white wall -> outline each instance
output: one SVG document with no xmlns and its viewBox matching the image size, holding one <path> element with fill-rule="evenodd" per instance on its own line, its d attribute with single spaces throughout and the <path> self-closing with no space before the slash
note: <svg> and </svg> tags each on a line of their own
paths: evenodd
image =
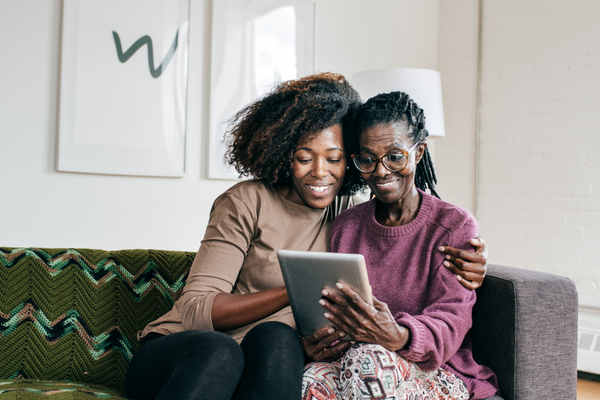
<svg viewBox="0 0 600 400">
<path fill-rule="evenodd" d="M 203 2 L 193 2 L 191 12 L 189 77 L 186 166 L 187 172 L 184 178 L 153 178 L 64 173 L 55 172 L 55 161 L 59 66 L 60 0 L 29 0 L 17 2 L 5 1 L 0 2 L 0 26 L 1 54 L 11 56 L 11 61 L 4 59 L 0 81 L 0 179 L 3 184 L 0 203 L 3 213 L 0 232 L 1 246 L 82 247 L 110 249 L 129 248 L 154 248 L 184 250 L 196 250 L 204 232 L 208 211 L 214 197 L 233 183 L 225 181 L 211 181 L 202 178 L 204 171 L 201 109 L 203 105 L 203 88 L 207 86 L 203 75 L 205 40 L 205 6 Z"/>
<path fill-rule="evenodd" d="M 483 11 L 483 54 L 482 95 L 480 220 L 483 234 L 489 239 L 495 260 L 502 263 L 569 276 L 576 282 L 581 305 L 600 307 L 600 28 L 598 21 L 600 2 L 593 0 L 562 0 L 549 3 L 543 0 L 525 2 L 486 1 Z"/>
<path fill-rule="evenodd" d="M 519 1 L 485 0 L 483 9 L 482 32 L 481 137 L 479 164 L 480 172 L 477 216 L 480 224 L 480 232 L 488 244 L 491 262 L 568 276 L 576 282 L 581 306 L 600 307 L 600 115 L 600 28 L 598 21 L 600 2 L 593 0 Z M 478 0 L 454 0 L 440 4 L 440 41 L 439 63 L 443 78 L 448 137 L 438 140 L 437 169 L 441 178 L 441 195 L 451 201 L 470 207 L 474 204 L 467 198 L 475 192 L 471 183 L 475 138 L 476 36 Z"/>
<path fill-rule="evenodd" d="M 316 70 L 340 72 L 349 78 L 355 73 L 367 70 L 400 67 L 425 68 L 436 69 L 438 54 L 438 0 L 377 0 L 367 2 L 363 0 L 316 0 L 316 15 L 317 19 L 316 34 Z"/>
<path fill-rule="evenodd" d="M 436 139 L 436 147 L 435 168 L 438 181 L 437 189 L 444 200 L 465 208 L 475 214 L 475 175 L 476 141 L 477 91 L 478 29 L 479 10 L 478 0 L 453 0 L 440 2 L 439 18 L 438 69 L 441 73 L 442 79 L 446 133 L 446 137 Z"/>
<path fill-rule="evenodd" d="M 213 199 L 234 183 L 206 179 L 207 113 L 211 1 L 191 0 L 186 163 L 186 176 L 182 178 L 154 178 L 65 173 L 55 172 L 55 162 L 59 64 L 60 0 L 1 0 L 0 5 L 0 54 L 4 56 L 0 78 L 0 193 L 0 246 L 79 247 L 110 249 L 133 248 L 153 248 L 196 251 L 203 235 Z M 414 67 L 435 68 L 437 60 L 437 24 L 438 1 L 382 0 L 368 3 L 357 0 L 317 0 L 316 68 L 323 71 L 330 70 L 349 75 L 362 70 L 390 67 Z"/>
</svg>

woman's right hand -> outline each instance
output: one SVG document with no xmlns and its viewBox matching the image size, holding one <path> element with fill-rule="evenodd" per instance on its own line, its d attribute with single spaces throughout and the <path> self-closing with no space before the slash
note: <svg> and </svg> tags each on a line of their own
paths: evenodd
<svg viewBox="0 0 600 400">
<path fill-rule="evenodd" d="M 315 361 L 323 361 L 332 359 L 339 354 L 347 350 L 352 344 L 350 341 L 341 341 L 342 338 L 346 336 L 345 332 L 339 330 L 337 331 L 331 327 L 325 327 L 316 331 L 308 337 L 302 338 L 302 342 L 305 350 L 309 358 Z M 333 347 L 331 343 L 335 343 Z"/>
<path fill-rule="evenodd" d="M 487 260 L 488 252 L 483 239 L 477 237 L 469 241 L 476 248 L 475 252 L 464 251 L 455 248 L 443 246 L 438 250 L 446 254 L 443 265 L 454 273 L 461 284 L 468 289 L 475 290 L 481 286 L 487 271 Z"/>
</svg>

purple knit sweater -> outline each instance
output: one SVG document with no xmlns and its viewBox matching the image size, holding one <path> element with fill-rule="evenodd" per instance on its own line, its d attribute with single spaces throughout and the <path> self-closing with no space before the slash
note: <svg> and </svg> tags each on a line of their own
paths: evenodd
<svg viewBox="0 0 600 400">
<path fill-rule="evenodd" d="M 340 214 L 332 223 L 331 248 L 334 252 L 363 254 L 366 261 L 369 279 L 374 296 L 387 304 L 397 323 L 410 330 L 409 348 L 398 351 L 399 355 L 410 361 L 417 363 L 422 370 L 434 370 L 441 367 L 458 374 L 466 383 L 473 399 L 482 399 L 493 396 L 498 390 L 496 375 L 487 367 L 479 365 L 473 360 L 469 330 L 472 324 L 472 308 L 476 300 L 476 292 L 464 288 L 457 280 L 454 274 L 442 265 L 445 255 L 436 249 L 440 246 L 449 246 L 472 251 L 472 246 L 467 242 L 478 234 L 477 222 L 469 212 L 420 191 L 422 202 L 416 218 L 405 226 L 387 227 L 378 223 L 375 218 L 376 199 L 353 207 Z"/>
</svg>

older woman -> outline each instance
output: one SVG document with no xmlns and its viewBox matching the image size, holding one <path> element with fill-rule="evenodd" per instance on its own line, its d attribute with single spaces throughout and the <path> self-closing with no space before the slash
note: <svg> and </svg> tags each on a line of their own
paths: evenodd
<svg viewBox="0 0 600 400">
<path fill-rule="evenodd" d="M 142 344 L 129 366 L 126 378 L 127 396 L 136 399 L 235 399 L 272 398 L 291 399 L 300 397 L 305 354 L 319 354 L 319 341 L 301 341 L 293 328 L 294 323 L 275 251 L 281 249 L 328 251 L 331 222 L 335 214 L 353 204 L 354 199 L 347 196 L 362 186 L 357 171 L 347 171 L 345 138 L 342 134 L 348 112 L 361 103 L 358 94 L 341 75 L 324 73 L 280 84 L 273 91 L 241 111 L 234 117 L 229 134 L 230 142 L 228 161 L 242 174 L 256 179 L 238 183 L 217 198 L 214 202 L 205 236 L 191 268 L 182 297 L 175 303 L 172 310 L 147 326 L 139 335 Z M 464 269 L 463 276 L 482 281 L 485 260 L 480 257 L 453 261 Z M 317 332 L 329 342 L 338 339 L 343 332 Z M 341 351 L 346 342 L 333 346 L 331 352 Z M 445 253 L 457 255 L 458 250 L 447 249 Z"/>
<path fill-rule="evenodd" d="M 324 362 L 308 364 L 303 383 L 303 399 L 360 399 L 383 398 L 406 399 L 480 399 L 494 396 L 498 388 L 495 375 L 489 368 L 477 364 L 473 359 L 468 332 L 471 326 L 471 311 L 476 299 L 475 292 L 460 285 L 443 266 L 444 256 L 437 250 L 441 246 L 450 246 L 467 251 L 473 251 L 468 239 L 477 235 L 477 223 L 469 212 L 426 193 L 426 187 L 436 194 L 433 185 L 433 170 L 427 149 L 424 113 L 405 93 L 396 92 L 376 96 L 365 103 L 358 111 L 355 127 L 357 148 L 353 149 L 354 165 L 377 198 L 344 211 L 332 224 L 331 249 L 337 252 L 364 254 L 374 299 L 372 307 L 349 287 L 338 284 L 338 288 L 346 297 L 331 290 L 324 290 L 322 303 L 328 319 L 356 343 L 341 356 L 328 363 Z M 322 339 L 322 347 L 326 349 L 329 341 Z"/>
</svg>

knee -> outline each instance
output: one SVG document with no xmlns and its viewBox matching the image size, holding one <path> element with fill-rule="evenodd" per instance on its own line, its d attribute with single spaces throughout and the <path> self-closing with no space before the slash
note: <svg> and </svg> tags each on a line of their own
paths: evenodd
<svg viewBox="0 0 600 400">
<path fill-rule="evenodd" d="M 345 365 L 362 365 L 366 361 L 369 363 L 374 362 L 386 369 L 392 368 L 400 364 L 404 370 L 409 363 L 402 358 L 395 352 L 388 349 L 378 344 L 366 343 L 356 343 L 350 347 L 342 357 L 342 363 Z"/>
<path fill-rule="evenodd" d="M 296 342 L 301 343 L 299 336 L 293 328 L 283 323 L 274 321 L 270 321 L 258 325 L 251 329 L 246 336 L 245 340 L 259 340 L 264 342 L 268 342 L 271 344 L 280 342 L 285 343 Z"/>
<path fill-rule="evenodd" d="M 201 359 L 219 360 L 219 363 L 230 366 L 238 364 L 244 365 L 244 357 L 243 352 L 237 342 L 227 335 L 223 333 L 214 331 L 205 331 L 193 330 L 191 331 L 186 331 L 184 355 L 191 361 Z"/>
<path fill-rule="evenodd" d="M 350 359 L 354 360 L 354 362 L 357 360 L 362 363 L 362 360 L 366 357 L 372 358 L 373 355 L 378 354 L 382 355 L 392 353 L 384 347 L 378 344 L 359 342 L 352 345 L 343 355 L 342 360 L 346 361 Z"/>
<path fill-rule="evenodd" d="M 256 326 L 250 330 L 242 342 L 241 346 L 246 352 L 246 349 L 252 349 L 261 353 L 267 352 L 272 356 L 280 355 L 281 356 L 295 356 L 304 359 L 304 348 L 300 338 L 294 329 L 287 325 L 280 322 L 270 321 Z"/>
</svg>

